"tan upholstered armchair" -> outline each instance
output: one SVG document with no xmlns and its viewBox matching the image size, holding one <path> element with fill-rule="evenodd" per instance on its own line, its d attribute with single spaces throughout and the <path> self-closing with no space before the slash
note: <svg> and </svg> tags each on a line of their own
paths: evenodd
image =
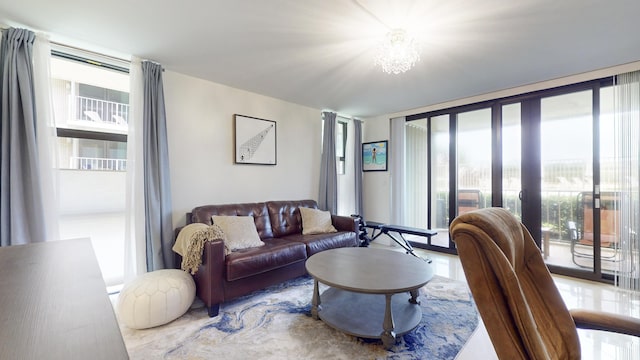
<svg viewBox="0 0 640 360">
<path fill-rule="evenodd" d="M 640 319 L 626 317 L 613 314 L 586 310 L 568 310 L 528 230 L 511 213 L 501 208 L 487 208 L 466 213 L 454 219 L 450 227 L 451 235 L 457 247 L 459 256 L 471 291 L 499 359 L 580 359 L 580 345 L 576 327 L 617 332 L 631 335 L 640 336 Z"/>
</svg>

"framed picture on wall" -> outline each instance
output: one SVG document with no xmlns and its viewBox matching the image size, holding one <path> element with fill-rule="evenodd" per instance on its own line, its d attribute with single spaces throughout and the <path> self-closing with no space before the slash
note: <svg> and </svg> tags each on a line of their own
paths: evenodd
<svg viewBox="0 0 640 360">
<path fill-rule="evenodd" d="M 276 165 L 277 157 L 276 121 L 262 119 L 236 114 L 234 117 L 235 141 L 235 164 L 242 164 Z"/>
<path fill-rule="evenodd" d="M 388 140 L 383 140 L 385 141 L 380 141 L 364 143 L 362 145 L 362 165 L 363 171 L 387 171 L 388 167 Z"/>
</svg>

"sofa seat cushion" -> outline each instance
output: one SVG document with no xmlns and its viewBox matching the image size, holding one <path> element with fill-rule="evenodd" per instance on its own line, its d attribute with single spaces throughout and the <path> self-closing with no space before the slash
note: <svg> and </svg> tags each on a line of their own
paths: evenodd
<svg viewBox="0 0 640 360">
<path fill-rule="evenodd" d="M 343 247 L 353 247 L 358 245 L 357 234 L 353 232 L 340 231 L 342 232 L 309 235 L 297 234 L 290 235 L 282 238 L 287 241 L 304 243 L 306 246 L 307 256 L 309 257 L 316 253 L 326 250 Z"/>
<path fill-rule="evenodd" d="M 294 242 L 276 238 L 264 240 L 265 245 L 257 248 L 249 248 L 236 251 L 226 256 L 226 277 L 227 281 L 231 281 L 259 274 L 297 262 L 306 260 L 307 256 L 305 244 L 298 242 Z"/>
</svg>

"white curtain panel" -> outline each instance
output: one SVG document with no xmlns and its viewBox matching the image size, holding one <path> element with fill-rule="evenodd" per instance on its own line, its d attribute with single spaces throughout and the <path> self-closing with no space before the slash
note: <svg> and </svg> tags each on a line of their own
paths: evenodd
<svg viewBox="0 0 640 360">
<path fill-rule="evenodd" d="M 45 34 L 36 34 L 33 51 L 34 71 L 34 88 L 37 119 L 37 138 L 39 165 L 40 169 L 42 201 L 45 216 L 41 221 L 45 222 L 46 241 L 58 240 L 60 236 L 58 224 L 59 214 L 59 177 L 56 136 L 56 131 L 51 90 L 51 72 L 50 68 L 51 52 L 50 42 Z"/>
<path fill-rule="evenodd" d="M 406 126 L 406 182 L 405 196 L 406 220 L 408 226 L 423 228 L 428 228 L 428 215 L 427 211 L 428 207 L 427 201 L 428 197 L 427 186 L 428 165 L 427 132 L 425 127 L 414 125 L 408 122 Z"/>
<path fill-rule="evenodd" d="M 388 154 L 390 165 L 389 165 L 391 181 L 391 209 L 390 220 L 392 224 L 399 225 L 406 225 L 405 218 L 405 147 L 406 117 L 398 117 L 391 119 L 391 137 L 389 147 L 389 154 Z"/>
<path fill-rule="evenodd" d="M 141 60 L 133 56 L 130 67 L 130 107 L 127 143 L 126 204 L 125 224 L 124 277 L 125 283 L 139 275 L 146 272 L 146 260 L 144 195 L 143 148 L 142 110 L 143 106 L 143 82 Z"/>
<path fill-rule="evenodd" d="M 614 90 L 614 106 L 616 173 L 617 189 L 621 193 L 620 210 L 620 222 L 618 228 L 621 257 L 616 275 L 616 285 L 625 289 L 640 291 L 640 254 L 638 247 L 640 231 L 639 207 L 640 201 L 640 163 L 639 159 L 640 151 L 640 71 L 637 71 L 616 76 Z"/>
</svg>

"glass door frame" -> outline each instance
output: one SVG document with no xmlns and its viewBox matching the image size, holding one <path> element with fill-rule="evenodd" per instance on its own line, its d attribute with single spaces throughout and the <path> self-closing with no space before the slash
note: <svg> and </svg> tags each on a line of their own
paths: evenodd
<svg viewBox="0 0 640 360">
<path fill-rule="evenodd" d="M 594 190 L 600 187 L 600 120 L 600 87 L 612 85 L 612 79 L 601 79 L 538 92 L 532 94 L 522 99 L 522 152 L 530 155 L 522 157 L 522 209 L 523 213 L 522 222 L 531 232 L 536 243 L 541 249 L 542 230 L 542 220 L 541 173 L 542 169 L 541 148 L 541 124 L 542 120 L 541 105 L 543 98 L 558 96 L 584 91 L 591 91 L 592 97 L 592 144 L 593 148 L 592 159 L 593 172 L 592 177 L 593 186 L 591 190 L 593 201 L 599 200 L 599 193 Z M 602 274 L 600 240 L 601 219 L 599 208 L 594 206 L 592 217 L 594 230 L 593 269 L 582 269 L 572 268 L 551 264 L 546 265 L 552 273 L 596 281 L 613 282 L 613 274 Z"/>
</svg>

